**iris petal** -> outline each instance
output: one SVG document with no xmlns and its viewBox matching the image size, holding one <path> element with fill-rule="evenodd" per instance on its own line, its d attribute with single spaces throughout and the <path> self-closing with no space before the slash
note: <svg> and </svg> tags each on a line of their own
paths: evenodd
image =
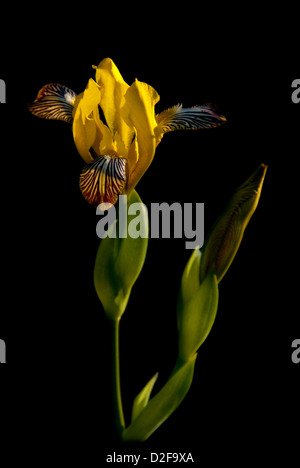
<svg viewBox="0 0 300 468">
<path fill-rule="evenodd" d="M 102 60 L 96 69 L 96 80 L 101 90 L 101 98 L 100 105 L 103 111 L 107 124 L 111 131 L 116 145 L 117 152 L 121 155 L 127 155 L 134 134 L 134 130 L 124 120 L 121 114 L 121 109 L 125 103 L 124 96 L 129 87 L 122 77 L 118 69 L 114 63 L 110 58 Z"/>
<path fill-rule="evenodd" d="M 154 156 L 157 143 L 156 134 L 157 123 L 155 118 L 154 107 L 159 100 L 159 96 L 155 89 L 145 83 L 135 80 L 128 90 L 125 96 L 125 104 L 122 110 L 123 117 L 129 125 L 135 129 L 135 141 L 131 146 L 128 156 L 129 172 L 130 174 L 128 190 L 132 190 L 138 182 L 151 163 Z"/>
<path fill-rule="evenodd" d="M 86 166 L 81 173 L 80 178 L 80 188 L 85 199 L 91 204 L 96 206 L 102 203 L 115 204 L 118 198 L 118 195 L 124 191 L 126 184 L 126 174 L 127 168 L 126 159 L 122 158 L 116 158 L 106 155 L 97 158 L 93 163 Z"/>
<path fill-rule="evenodd" d="M 91 155 L 90 149 L 96 141 L 97 133 L 97 125 L 98 105 L 100 101 L 100 90 L 97 84 L 91 79 L 90 79 L 84 92 L 77 96 L 73 113 L 74 117 L 73 124 L 73 135 L 75 144 L 79 153 L 86 163 L 90 163 L 94 160 Z"/>
<path fill-rule="evenodd" d="M 223 116 L 217 113 L 216 108 L 210 104 L 205 104 L 205 105 L 188 108 L 183 108 L 180 104 L 164 111 L 156 116 L 157 122 L 159 124 L 159 128 L 162 134 L 172 131 L 179 130 L 187 130 L 191 129 L 194 130 L 212 128 L 220 125 L 226 122 L 226 118 Z"/>
<path fill-rule="evenodd" d="M 32 114 L 38 117 L 47 119 L 58 120 L 62 120 L 70 123 L 74 120 L 72 115 L 76 94 L 73 90 L 63 85 L 56 83 L 50 83 L 42 87 L 34 102 L 28 105 L 28 107 Z"/>
</svg>

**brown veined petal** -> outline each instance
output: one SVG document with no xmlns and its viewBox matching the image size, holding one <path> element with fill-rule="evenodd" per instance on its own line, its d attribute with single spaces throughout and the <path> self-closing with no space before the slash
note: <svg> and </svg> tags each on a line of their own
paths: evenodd
<svg viewBox="0 0 300 468">
<path fill-rule="evenodd" d="M 91 204 L 96 206 L 101 203 L 105 203 L 113 205 L 117 202 L 119 194 L 122 194 L 125 188 L 127 179 L 127 160 L 124 158 L 118 158 L 105 155 L 99 157 L 92 163 L 84 167 L 80 176 L 80 188 L 85 199 Z"/>
<path fill-rule="evenodd" d="M 162 135 L 167 132 L 179 130 L 195 130 L 211 128 L 221 125 L 226 122 L 226 118 L 218 113 L 215 106 L 211 104 L 203 104 L 205 105 L 188 108 L 183 108 L 182 105 L 178 105 L 164 111 L 156 116 L 159 131 Z"/>
<path fill-rule="evenodd" d="M 28 107 L 32 114 L 38 117 L 53 120 L 62 120 L 70 123 L 74 120 L 72 115 L 76 94 L 74 91 L 67 87 L 58 83 L 50 83 L 42 87 L 34 102 L 28 105 Z"/>
</svg>

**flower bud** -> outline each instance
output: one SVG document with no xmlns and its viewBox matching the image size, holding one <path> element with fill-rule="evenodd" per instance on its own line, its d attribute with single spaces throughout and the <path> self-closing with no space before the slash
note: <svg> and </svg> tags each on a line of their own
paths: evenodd
<svg viewBox="0 0 300 468">
<path fill-rule="evenodd" d="M 210 332 L 216 316 L 218 304 L 218 287 L 216 277 L 212 271 L 207 275 L 204 281 L 200 285 L 199 278 L 199 268 L 201 264 L 201 254 L 197 248 L 192 254 L 186 266 L 182 277 L 178 301 L 177 311 L 178 319 L 178 333 L 179 341 L 178 366 L 187 361 L 195 354 Z"/>
<path fill-rule="evenodd" d="M 262 163 L 256 170 L 236 191 L 230 200 L 227 206 L 214 225 L 203 246 L 200 269 L 200 284 L 204 279 L 209 271 L 213 270 L 217 277 L 219 283 L 227 271 L 236 254 L 240 244 L 246 227 L 257 206 L 260 196 L 267 168 L 268 167 Z"/>
<path fill-rule="evenodd" d="M 125 216 L 126 226 L 120 227 L 120 219 L 115 220 L 108 230 L 106 237 L 102 239 L 96 256 L 94 271 L 94 283 L 97 294 L 102 304 L 108 318 L 115 320 L 119 320 L 126 308 L 132 287 L 139 275 L 143 266 L 147 252 L 148 240 L 148 217 L 147 209 L 143 203 L 135 190 L 130 194 L 127 207 L 120 207 L 119 216 L 120 218 L 120 210 L 128 209 L 128 215 Z M 138 204 L 140 213 L 138 217 L 143 235 L 134 237 L 130 236 L 130 223 L 133 222 L 129 207 L 134 204 Z M 117 226 L 121 232 L 118 234 Z"/>
</svg>

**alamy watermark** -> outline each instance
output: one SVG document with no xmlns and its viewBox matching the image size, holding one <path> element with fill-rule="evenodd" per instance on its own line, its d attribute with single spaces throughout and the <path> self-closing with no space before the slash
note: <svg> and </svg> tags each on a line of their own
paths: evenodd
<svg viewBox="0 0 300 468">
<path fill-rule="evenodd" d="M 4 80 L 0 79 L 0 103 L 6 103 L 6 85 Z"/>
<path fill-rule="evenodd" d="M 300 339 L 294 339 L 291 345 L 292 348 L 294 349 L 291 355 L 292 362 L 295 364 L 296 364 L 300 363 Z"/>
<path fill-rule="evenodd" d="M 291 95 L 292 102 L 296 104 L 298 104 L 300 101 L 300 79 L 294 79 L 291 86 L 293 87 L 291 88 L 295 88 Z"/>
<path fill-rule="evenodd" d="M 118 206 L 118 225 L 114 223 L 117 218 L 117 208 L 112 206 L 108 209 L 107 205 L 103 203 L 97 206 L 96 214 L 101 216 L 101 219 L 97 222 L 96 229 L 97 236 L 102 239 L 106 237 L 114 238 L 118 235 L 119 238 L 131 237 L 132 238 L 147 238 L 148 236 L 152 238 L 183 238 L 188 239 L 185 243 L 185 247 L 188 249 L 202 248 L 204 241 L 204 203 L 184 203 L 183 205 L 177 202 L 170 205 L 166 202 L 160 203 L 151 203 L 149 211 L 143 203 L 133 203 L 127 206 L 127 195 L 120 195 Z M 147 210 L 150 225 L 145 225 L 143 213 Z M 132 219 L 128 222 L 130 216 Z"/>
<path fill-rule="evenodd" d="M 0 339 L 0 364 L 2 363 L 6 363 L 6 345 L 4 340 Z"/>
</svg>

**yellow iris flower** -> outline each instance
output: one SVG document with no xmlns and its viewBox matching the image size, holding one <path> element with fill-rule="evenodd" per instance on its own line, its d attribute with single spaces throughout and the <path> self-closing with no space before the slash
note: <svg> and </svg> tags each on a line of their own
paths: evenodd
<svg viewBox="0 0 300 468">
<path fill-rule="evenodd" d="M 159 114 L 155 114 L 155 106 L 160 98 L 157 92 L 151 86 L 136 79 L 130 87 L 124 80 L 112 59 L 106 58 L 97 66 L 92 67 L 96 70 L 95 80 L 90 79 L 85 90 L 77 96 L 71 89 L 57 83 L 45 85 L 39 92 L 35 101 L 29 105 L 30 111 L 36 116 L 49 119 L 62 120 L 72 123 L 74 141 L 80 155 L 87 164 L 80 175 L 80 187 L 83 195 L 89 203 L 96 205 L 100 203 L 115 204 L 120 194 L 127 194 L 132 191 L 153 160 L 156 148 L 165 133 L 175 130 L 208 128 L 218 126 L 226 121 L 225 117 L 217 113 L 212 105 L 207 105 L 184 108 L 179 104 Z"/>
</svg>

